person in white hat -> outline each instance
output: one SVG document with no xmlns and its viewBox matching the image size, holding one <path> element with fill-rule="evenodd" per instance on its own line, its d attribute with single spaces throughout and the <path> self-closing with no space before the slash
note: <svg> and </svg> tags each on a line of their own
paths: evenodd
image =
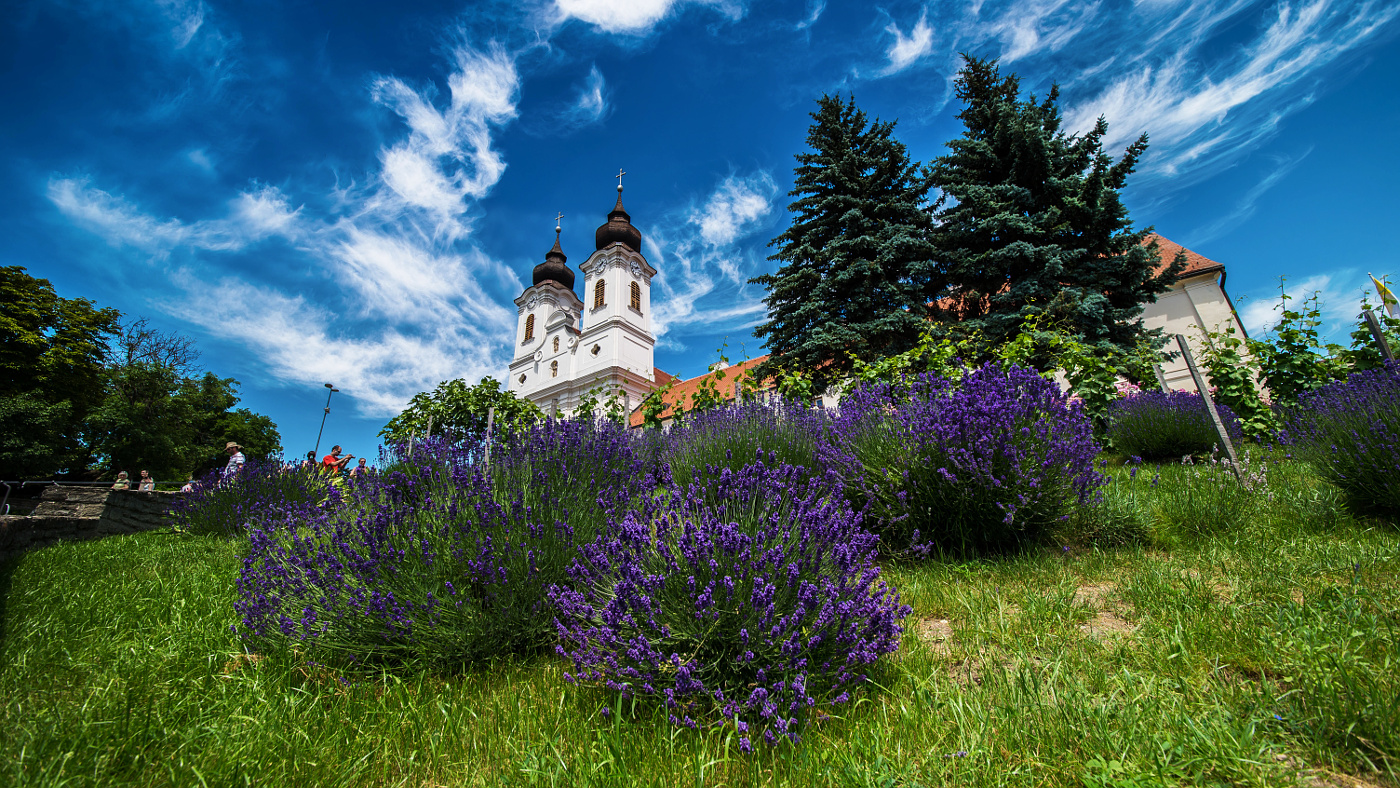
<svg viewBox="0 0 1400 788">
<path fill-rule="evenodd" d="M 229 455 L 229 459 L 224 471 L 224 476 L 229 476 L 235 473 L 245 464 L 246 460 L 245 456 L 241 452 L 242 447 L 235 442 L 231 441 L 226 444 L 225 450 Z"/>
</svg>

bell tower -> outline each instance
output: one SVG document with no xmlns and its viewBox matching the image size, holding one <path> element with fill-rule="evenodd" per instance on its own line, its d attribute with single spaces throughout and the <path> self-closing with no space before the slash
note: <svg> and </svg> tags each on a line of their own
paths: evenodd
<svg viewBox="0 0 1400 788">
<path fill-rule="evenodd" d="M 654 387 L 654 336 L 651 329 L 650 285 L 657 272 L 643 256 L 641 232 L 630 223 L 630 217 L 623 205 L 621 177 L 625 172 L 618 173 L 617 200 L 606 222 L 595 231 L 595 252 L 579 267 L 584 276 L 582 321 L 575 373 L 581 392 L 604 386 L 608 392 L 622 392 L 629 410 L 637 405 Z"/>
<path fill-rule="evenodd" d="M 533 401 L 548 414 L 559 415 L 575 406 L 577 395 L 571 383 L 574 378 L 573 360 L 578 346 L 579 320 L 584 305 L 573 292 L 575 276 L 560 245 L 560 214 L 556 219 L 556 242 L 545 256 L 545 261 L 534 268 L 531 285 L 515 301 L 518 311 L 514 358 L 509 366 L 507 390 Z"/>
</svg>

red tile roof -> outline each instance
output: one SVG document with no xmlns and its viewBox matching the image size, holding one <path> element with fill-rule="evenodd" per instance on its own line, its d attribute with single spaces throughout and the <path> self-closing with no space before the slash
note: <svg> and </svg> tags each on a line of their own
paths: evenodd
<svg viewBox="0 0 1400 788">
<path fill-rule="evenodd" d="M 662 396 L 666 407 L 659 416 L 662 420 L 674 417 L 676 405 L 681 405 L 682 411 L 687 410 L 692 402 L 694 394 L 699 391 L 702 383 L 723 373 L 724 379 L 715 382 L 716 392 L 721 399 L 727 401 L 734 399 L 735 389 L 735 382 L 749 376 L 752 370 L 768 358 L 768 354 L 734 364 L 722 370 L 717 370 L 683 381 L 658 369 L 655 379 L 658 387 L 670 382 L 673 386 Z M 639 407 L 632 412 L 629 418 L 629 426 L 640 427 L 645 419 Z"/>
<path fill-rule="evenodd" d="M 1224 269 L 1224 265 L 1205 257 L 1155 233 L 1151 233 L 1144 240 L 1144 245 L 1156 239 L 1160 256 L 1160 260 L 1156 270 L 1159 272 L 1166 268 L 1175 258 L 1178 252 L 1185 252 L 1187 263 L 1185 268 L 1179 276 L 1184 277 L 1197 275 Z"/>
</svg>

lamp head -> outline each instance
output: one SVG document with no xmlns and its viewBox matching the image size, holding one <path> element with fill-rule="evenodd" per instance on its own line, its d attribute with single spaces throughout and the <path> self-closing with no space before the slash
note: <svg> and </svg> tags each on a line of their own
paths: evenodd
<svg viewBox="0 0 1400 788">
<path fill-rule="evenodd" d="M 329 389 L 332 388 L 332 384 L 328 383 L 325 383 L 324 386 L 325 387 Z"/>
</svg>

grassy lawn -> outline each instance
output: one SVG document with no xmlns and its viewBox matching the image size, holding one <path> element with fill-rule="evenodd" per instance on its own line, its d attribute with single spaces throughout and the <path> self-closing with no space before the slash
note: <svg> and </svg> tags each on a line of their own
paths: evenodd
<svg viewBox="0 0 1400 788">
<path fill-rule="evenodd" d="M 563 682 L 564 663 L 549 654 L 446 673 L 410 668 L 382 674 L 343 673 L 287 655 L 247 655 L 230 630 L 243 542 L 160 532 L 44 548 L 0 568 L 0 785 L 284 785 L 1075 785 L 1108 786 L 1209 785 L 1329 786 L 1400 785 L 1400 533 L 1389 523 L 1352 517 L 1301 471 L 1284 467 L 1269 480 L 1275 496 L 1251 500 L 1228 526 L 1201 535 L 1182 514 L 1202 505 L 1157 498 L 1183 471 L 1169 468 L 1156 488 L 1139 478 L 1130 505 L 1152 535 L 1128 547 L 1041 547 L 1018 556 L 972 562 L 890 563 L 884 572 L 912 608 L 901 649 L 855 702 L 807 730 L 801 743 L 739 753 L 734 728 L 675 729 L 660 709 L 641 702 L 605 719 L 599 711 L 616 700 Z"/>
</svg>

